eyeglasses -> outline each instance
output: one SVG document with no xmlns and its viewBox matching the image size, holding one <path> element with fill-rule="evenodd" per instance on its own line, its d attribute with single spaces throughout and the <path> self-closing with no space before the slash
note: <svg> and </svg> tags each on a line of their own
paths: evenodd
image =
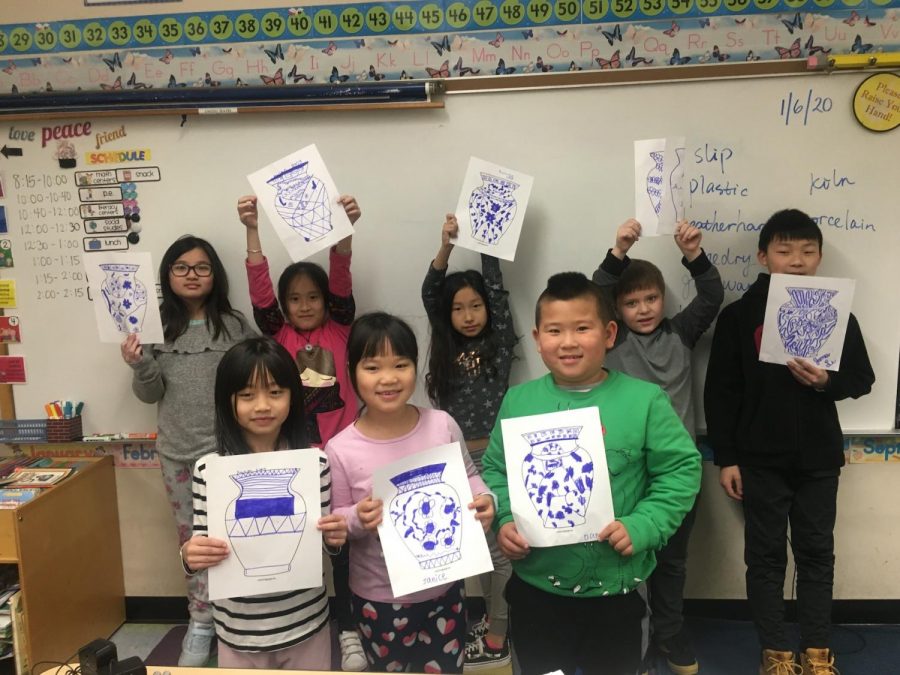
<svg viewBox="0 0 900 675">
<path fill-rule="evenodd" d="M 170 271 L 173 276 L 180 277 L 185 277 L 192 271 L 199 277 L 207 277 L 212 275 L 212 266 L 208 263 L 199 263 L 195 265 L 189 265 L 185 263 L 175 263 L 170 266 Z"/>
</svg>

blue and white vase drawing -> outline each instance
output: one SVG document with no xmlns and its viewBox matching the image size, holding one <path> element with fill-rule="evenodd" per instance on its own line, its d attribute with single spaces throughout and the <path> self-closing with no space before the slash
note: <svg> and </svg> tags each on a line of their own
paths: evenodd
<svg viewBox="0 0 900 675">
<path fill-rule="evenodd" d="M 685 147 L 674 148 L 675 164 L 669 175 L 669 193 L 674 211 L 676 221 L 681 220 L 684 216 L 683 180 L 684 176 L 683 158 L 685 153 Z"/>
<path fill-rule="evenodd" d="M 481 171 L 482 184 L 471 192 L 468 204 L 473 238 L 482 243 L 490 245 L 496 244 L 506 231 L 517 210 L 517 201 L 513 193 L 520 186 L 509 177 L 497 176 Z"/>
<path fill-rule="evenodd" d="M 137 332 L 141 330 L 147 303 L 147 292 L 145 286 L 137 279 L 136 274 L 140 266 L 135 264 L 126 264 L 105 263 L 98 265 L 105 275 L 100 285 L 100 291 L 107 304 L 107 309 L 119 332 L 128 334 Z"/>
<path fill-rule="evenodd" d="M 261 469 L 240 472 L 229 477 L 240 487 L 240 494 L 226 508 L 226 530 L 231 547 L 244 569 L 245 576 L 259 576 L 284 573 L 289 571 L 303 535 L 307 519 L 307 508 L 304 498 L 292 489 L 291 484 L 299 470 L 295 468 Z"/>
<path fill-rule="evenodd" d="M 391 499 L 389 510 L 391 521 L 407 548 L 415 557 L 420 567 L 427 570 L 445 566 L 461 559 L 461 502 L 458 494 L 453 487 L 443 482 L 442 475 L 447 463 L 438 463 L 416 468 L 397 475 L 389 479 L 399 492 Z"/>
<path fill-rule="evenodd" d="M 526 491 L 546 529 L 565 529 L 584 524 L 593 485 L 594 465 L 590 454 L 580 446 L 578 440 L 582 426 L 571 426 L 546 429 L 522 434 L 532 449 L 524 458 L 522 473 Z"/>
<path fill-rule="evenodd" d="M 829 302 L 839 291 L 829 289 L 798 287 L 786 287 L 790 300 L 779 307 L 777 315 L 777 323 L 778 331 L 786 352 L 791 355 L 815 360 L 820 349 L 829 338 L 838 322 L 838 310 Z"/>
<path fill-rule="evenodd" d="M 274 207 L 285 223 L 297 232 L 306 241 L 316 241 L 334 229 L 331 222 L 331 206 L 328 193 L 324 183 L 315 176 L 308 174 L 309 165 L 308 161 L 303 161 L 277 174 L 266 182 L 276 189 Z"/>
<path fill-rule="evenodd" d="M 662 203 L 663 169 L 664 165 L 664 152 L 649 152 L 649 154 L 654 163 L 647 175 L 646 180 L 646 190 L 650 200 L 653 210 L 658 216 L 661 211 Z"/>
</svg>

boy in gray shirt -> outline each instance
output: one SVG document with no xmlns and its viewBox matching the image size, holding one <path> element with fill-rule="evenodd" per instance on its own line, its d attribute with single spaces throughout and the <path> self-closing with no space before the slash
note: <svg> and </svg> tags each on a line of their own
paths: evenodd
<svg viewBox="0 0 900 675">
<path fill-rule="evenodd" d="M 700 247 L 701 231 L 683 221 L 677 224 L 674 240 L 683 255 L 682 263 L 690 272 L 698 294 L 685 308 L 670 319 L 664 316 L 665 283 L 659 269 L 650 262 L 630 259 L 626 254 L 641 236 L 641 224 L 630 218 L 617 229 L 615 244 L 592 277 L 595 283 L 612 291 L 619 319 L 619 331 L 613 348 L 607 355 L 606 366 L 660 385 L 668 394 L 674 407 L 691 436 L 695 438 L 695 425 L 691 370 L 691 351 L 715 318 L 724 298 L 724 291 L 719 273 Z M 688 513 L 679 529 L 657 555 L 657 567 L 649 580 L 652 639 L 657 650 L 666 656 L 669 667 L 677 675 L 692 675 L 700 671 L 690 641 L 683 629 L 682 607 L 688 542 L 695 515 L 695 508 Z"/>
</svg>

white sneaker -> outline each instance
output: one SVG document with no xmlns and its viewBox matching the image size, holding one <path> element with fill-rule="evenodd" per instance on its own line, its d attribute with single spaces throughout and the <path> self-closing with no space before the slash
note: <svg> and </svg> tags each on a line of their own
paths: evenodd
<svg viewBox="0 0 900 675">
<path fill-rule="evenodd" d="M 343 671 L 356 672 L 364 671 L 367 667 L 367 663 L 362 645 L 358 635 L 355 631 L 341 631 L 339 634 L 339 639 L 341 654 L 341 667 Z"/>
<path fill-rule="evenodd" d="M 191 667 L 204 667 L 209 659 L 212 640 L 215 635 L 214 624 L 197 623 L 191 620 L 186 634 L 182 644 L 182 650 L 178 662 L 178 666 Z"/>
</svg>

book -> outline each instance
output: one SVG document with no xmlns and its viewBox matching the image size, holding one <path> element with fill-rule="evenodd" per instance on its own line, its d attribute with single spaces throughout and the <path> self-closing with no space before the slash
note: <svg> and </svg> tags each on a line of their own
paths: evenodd
<svg viewBox="0 0 900 675">
<path fill-rule="evenodd" d="M 27 468 L 17 467 L 11 475 L 16 479 L 7 485 L 8 488 L 37 488 L 51 486 L 61 481 L 72 472 L 72 468 L 55 468 L 51 467 L 39 468 Z"/>
<path fill-rule="evenodd" d="M 40 488 L 6 488 L 0 490 L 0 509 L 13 509 L 29 501 L 40 494 Z"/>
</svg>

